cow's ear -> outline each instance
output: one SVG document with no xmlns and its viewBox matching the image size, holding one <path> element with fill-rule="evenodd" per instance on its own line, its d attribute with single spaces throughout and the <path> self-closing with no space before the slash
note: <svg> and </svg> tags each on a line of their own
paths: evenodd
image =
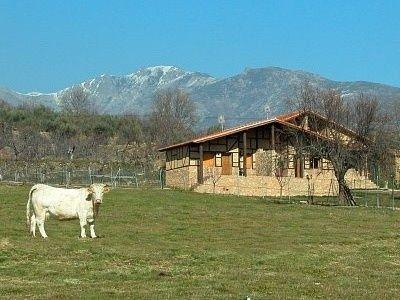
<svg viewBox="0 0 400 300">
<path fill-rule="evenodd" d="M 103 192 L 106 193 L 110 191 L 110 186 L 106 184 L 103 189 Z"/>
<path fill-rule="evenodd" d="M 89 187 L 86 189 L 87 193 L 87 198 L 85 199 L 90 200 L 91 200 L 91 197 L 94 191 L 93 190 L 91 187 Z"/>
</svg>

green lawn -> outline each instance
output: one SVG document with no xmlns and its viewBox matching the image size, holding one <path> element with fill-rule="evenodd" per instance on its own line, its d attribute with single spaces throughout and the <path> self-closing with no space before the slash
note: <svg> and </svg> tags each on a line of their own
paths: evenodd
<svg viewBox="0 0 400 300">
<path fill-rule="evenodd" d="M 115 190 L 106 195 L 97 222 L 97 233 L 104 237 L 99 239 L 78 239 L 79 225 L 78 220 L 65 222 L 50 220 L 46 223 L 49 240 L 28 237 L 25 225 L 25 210 L 28 187 L 2 187 L 0 193 L 0 296 L 7 298 L 81 298 L 190 299 L 244 299 L 247 295 L 254 299 L 279 298 L 305 299 L 312 298 L 362 298 L 367 299 L 398 298 L 400 291 L 400 258 L 399 211 L 371 208 L 346 208 L 330 206 L 312 206 L 296 204 L 276 204 L 263 199 L 228 196 L 217 196 L 167 190 Z"/>
</svg>

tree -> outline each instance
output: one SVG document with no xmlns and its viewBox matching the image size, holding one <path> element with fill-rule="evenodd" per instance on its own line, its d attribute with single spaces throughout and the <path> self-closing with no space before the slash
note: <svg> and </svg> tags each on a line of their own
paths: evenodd
<svg viewBox="0 0 400 300">
<path fill-rule="evenodd" d="M 1 98 L 0 99 L 0 109 L 10 109 L 11 107 L 11 105 Z"/>
<path fill-rule="evenodd" d="M 211 179 L 213 186 L 213 192 L 215 195 L 216 189 L 216 185 L 221 178 L 222 176 L 221 168 L 218 168 L 213 165 L 214 166 L 208 167 L 207 166 L 204 170 L 205 180 Z"/>
<path fill-rule="evenodd" d="M 121 116 L 118 120 L 118 128 L 117 126 L 118 133 L 117 131 L 119 142 L 125 144 L 131 144 L 142 140 L 142 126 L 141 121 L 138 116 L 134 115 L 124 115 L 126 116 Z"/>
<path fill-rule="evenodd" d="M 90 102 L 88 92 L 86 92 L 82 86 L 78 85 L 71 88 L 63 92 L 60 98 L 60 104 L 63 111 L 70 114 L 85 114 L 93 112 L 93 108 Z"/>
<path fill-rule="evenodd" d="M 389 104 L 389 109 L 388 113 L 390 116 L 390 122 L 391 128 L 390 132 L 392 132 L 393 136 L 392 135 L 393 143 L 393 147 L 396 149 L 400 149 L 400 117 L 399 119 L 400 113 L 400 98 L 396 100 Z"/>
<path fill-rule="evenodd" d="M 153 101 L 149 120 L 151 133 L 155 141 L 160 145 L 165 145 L 182 141 L 189 138 L 193 135 L 193 128 L 197 121 L 195 104 L 191 100 L 186 92 L 180 89 L 171 89 L 167 90 L 164 90 L 157 93 Z"/>
<path fill-rule="evenodd" d="M 391 182 L 394 184 L 393 180 L 400 181 L 400 168 L 399 164 L 400 148 L 400 98 L 388 103 L 385 107 L 386 126 L 384 126 L 384 130 L 380 131 L 376 138 L 378 144 L 386 144 L 386 147 L 380 147 L 378 148 L 390 149 L 385 155 L 381 155 L 380 160 L 379 168 L 378 170 L 380 179 L 386 181 L 386 183 Z"/>
<path fill-rule="evenodd" d="M 387 119 L 380 111 L 378 102 L 373 96 L 362 94 L 356 96 L 351 99 L 345 99 L 337 90 L 317 90 L 306 84 L 302 89 L 300 95 L 295 102 L 298 110 L 304 112 L 305 118 L 300 126 L 301 130 L 287 129 L 291 142 L 300 156 L 309 153 L 321 158 L 325 158 L 330 161 L 339 186 L 338 201 L 344 205 L 357 205 L 345 180 L 345 176 L 348 170 L 353 168 L 359 169 L 367 159 L 370 165 L 380 162 L 389 146 L 386 139 Z"/>
<path fill-rule="evenodd" d="M 277 180 L 279 187 L 280 199 L 282 199 L 284 187 L 288 185 L 292 177 L 288 174 L 287 169 L 287 157 L 281 154 L 275 153 L 271 151 L 260 151 L 256 153 L 256 171 L 258 175 L 265 176 L 273 176 Z"/>
<path fill-rule="evenodd" d="M 280 199 L 282 199 L 283 193 L 283 188 L 289 184 L 292 177 L 288 175 L 287 168 L 287 160 L 280 155 L 276 157 L 275 164 L 274 174 L 280 188 Z"/>
</svg>

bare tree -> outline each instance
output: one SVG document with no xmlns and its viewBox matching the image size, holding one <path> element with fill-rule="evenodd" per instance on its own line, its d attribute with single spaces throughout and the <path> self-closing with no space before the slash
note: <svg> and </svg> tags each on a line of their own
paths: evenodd
<svg viewBox="0 0 400 300">
<path fill-rule="evenodd" d="M 211 167 L 206 167 L 204 171 L 205 179 L 211 179 L 213 186 L 213 193 L 215 194 L 216 189 L 216 185 L 220 179 L 222 175 L 221 168 L 220 168 L 213 166 Z"/>
<path fill-rule="evenodd" d="M 280 199 L 282 199 L 284 186 L 285 187 L 289 184 L 292 177 L 288 173 L 287 167 L 288 168 L 287 158 L 283 158 L 282 156 L 278 156 L 275 161 L 275 165 L 274 174 L 280 188 Z"/>
<path fill-rule="evenodd" d="M 354 168 L 359 169 L 367 157 L 370 164 L 376 163 L 383 157 L 388 145 L 385 140 L 385 117 L 380 113 L 377 100 L 372 96 L 361 94 L 346 100 L 337 90 L 317 90 L 306 84 L 295 102 L 298 109 L 304 113 L 305 117 L 300 125 L 301 130 L 286 129 L 290 132 L 291 144 L 296 148 L 296 152 L 302 155 L 310 153 L 319 157 L 328 159 L 331 163 L 339 186 L 339 192 L 338 197 L 341 204 L 348 205 L 357 205 L 345 180 L 345 176 L 348 170 Z"/>
<path fill-rule="evenodd" d="M 197 120 L 196 113 L 196 109 L 194 104 L 190 99 L 187 93 L 180 89 L 161 90 L 155 97 L 152 106 L 150 117 L 150 126 L 152 135 L 159 145 L 165 145 L 184 140 L 190 138 L 193 134 L 193 128 Z"/>
<path fill-rule="evenodd" d="M 61 107 L 64 112 L 72 114 L 76 114 L 89 113 L 94 111 L 89 99 L 89 94 L 85 91 L 83 87 L 79 85 L 77 85 L 63 92 L 60 98 L 60 103 Z"/>
<path fill-rule="evenodd" d="M 280 189 L 279 194 L 280 192 L 280 199 L 282 199 L 284 187 L 290 183 L 291 178 L 292 178 L 287 169 L 288 167 L 287 157 L 284 157 L 284 154 L 280 154 L 270 151 L 264 151 L 260 152 L 257 152 L 256 157 L 257 155 L 256 162 L 256 171 L 258 175 L 265 176 L 273 176 L 277 181 Z"/>
<path fill-rule="evenodd" d="M 380 163 L 376 165 L 376 172 L 379 173 L 379 177 L 387 183 L 390 179 L 394 183 L 392 180 L 399 180 L 400 176 L 400 169 L 398 159 L 400 152 L 400 98 L 386 105 L 385 104 L 384 126 L 381 126 L 375 135 L 375 139 L 377 147 L 377 150 L 381 152 L 378 156 Z"/>
<path fill-rule="evenodd" d="M 392 133 L 392 138 L 393 148 L 398 149 L 400 149 L 400 102 L 400 98 L 396 100 L 389 104 L 388 115 L 390 116 L 389 121 L 390 127 L 389 132 Z"/>
</svg>

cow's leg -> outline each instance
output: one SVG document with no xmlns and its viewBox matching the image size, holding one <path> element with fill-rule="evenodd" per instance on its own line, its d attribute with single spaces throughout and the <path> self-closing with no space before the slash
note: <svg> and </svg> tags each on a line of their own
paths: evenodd
<svg viewBox="0 0 400 300">
<path fill-rule="evenodd" d="M 88 220 L 90 230 L 90 234 L 91 238 L 95 238 L 97 237 L 95 233 L 94 226 L 95 226 L 94 219 L 88 219 L 87 222 Z"/>
<path fill-rule="evenodd" d="M 80 222 L 81 232 L 81 236 L 79 237 L 83 238 L 86 238 L 86 231 L 85 227 L 87 224 L 86 217 L 80 217 Z"/>
<path fill-rule="evenodd" d="M 37 215 L 36 218 L 36 222 L 38 226 L 39 230 L 40 233 L 43 238 L 47 238 L 48 237 L 45 231 L 44 226 L 46 213 L 44 212 L 42 213 Z"/>
<path fill-rule="evenodd" d="M 30 221 L 30 232 L 34 238 L 36 235 L 36 219 L 35 214 L 32 214 Z"/>
</svg>

